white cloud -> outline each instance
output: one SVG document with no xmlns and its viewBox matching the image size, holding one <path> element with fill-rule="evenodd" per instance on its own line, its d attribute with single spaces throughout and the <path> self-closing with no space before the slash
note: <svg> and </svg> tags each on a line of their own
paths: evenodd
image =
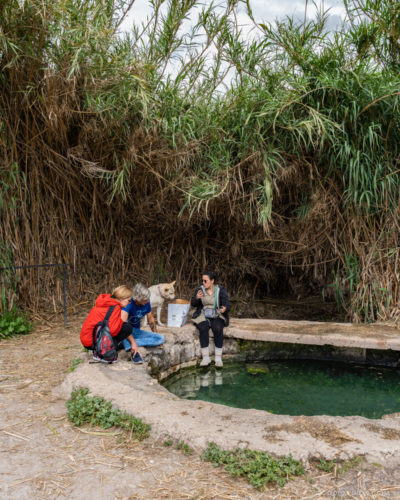
<svg viewBox="0 0 400 500">
<path fill-rule="evenodd" d="M 277 19 L 281 19 L 286 16 L 294 16 L 304 18 L 304 13 L 307 4 L 307 17 L 312 17 L 315 15 L 317 8 L 322 8 L 325 10 L 331 9 L 331 13 L 344 15 L 345 11 L 342 0 L 323 0 L 317 1 L 317 7 L 314 4 L 312 1 L 298 0 L 271 0 L 267 1 L 261 0 L 251 0 L 251 6 L 255 19 L 266 22 L 272 22 Z"/>
<path fill-rule="evenodd" d="M 151 14 L 152 10 L 148 0 L 136 0 L 133 5 L 130 11 L 127 15 L 120 27 L 121 31 L 130 31 L 133 24 L 140 25 L 146 21 L 147 17 Z"/>
<path fill-rule="evenodd" d="M 257 22 L 271 23 L 286 16 L 295 16 L 300 19 L 304 19 L 304 12 L 307 3 L 307 17 L 311 17 L 315 16 L 316 8 L 311 0 L 307 2 L 305 0 L 250 0 L 250 3 L 254 17 Z M 133 5 L 129 14 L 121 26 L 122 31 L 129 31 L 134 23 L 139 25 L 146 20 L 151 13 L 151 8 L 149 0 L 136 0 Z M 343 19 L 345 15 L 345 11 L 342 0 L 320 0 L 317 5 L 329 11 L 336 21 L 332 26 L 336 25 L 339 19 Z M 240 16 L 240 23 L 244 25 L 250 24 L 251 22 L 245 13 L 245 7 L 242 6 Z M 209 5 L 212 0 L 204 0 L 203 5 Z M 164 11 L 168 5 L 166 1 L 163 7 Z M 196 16 L 193 13 L 192 19 Z"/>
</svg>

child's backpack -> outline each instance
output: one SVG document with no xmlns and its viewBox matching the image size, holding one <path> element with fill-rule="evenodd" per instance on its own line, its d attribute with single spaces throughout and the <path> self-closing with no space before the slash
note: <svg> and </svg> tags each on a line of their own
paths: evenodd
<svg viewBox="0 0 400 500">
<path fill-rule="evenodd" d="M 115 307 L 116 306 L 110 306 L 103 321 L 96 324 L 93 330 L 93 350 L 94 354 L 105 361 L 110 363 L 114 361 L 118 358 L 118 354 L 115 346 L 113 340 L 109 327 L 108 321 Z"/>
</svg>

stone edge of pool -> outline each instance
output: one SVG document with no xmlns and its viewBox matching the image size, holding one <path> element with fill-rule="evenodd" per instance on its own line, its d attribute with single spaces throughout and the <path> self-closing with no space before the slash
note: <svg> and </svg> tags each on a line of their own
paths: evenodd
<svg viewBox="0 0 400 500">
<path fill-rule="evenodd" d="M 211 441 L 227 450 L 240 446 L 261 450 L 278 455 L 292 454 L 294 458 L 306 461 L 311 458 L 344 459 L 359 455 L 365 456 L 370 462 L 400 463 L 400 414 L 387 415 L 378 420 L 361 417 L 301 416 L 276 415 L 260 410 L 246 410 L 200 401 L 183 400 L 170 393 L 151 376 L 149 370 L 159 358 L 168 358 L 171 368 L 163 373 L 175 372 L 178 367 L 193 364 L 200 351 L 192 324 L 181 328 L 167 328 L 160 330 L 166 337 L 166 350 L 150 349 L 144 352 L 147 364 L 136 366 L 122 358 L 116 365 L 90 364 L 86 361 L 66 377 L 65 381 L 55 391 L 57 396 L 68 398 L 74 387 L 87 387 L 93 395 L 101 396 L 110 401 L 117 407 L 151 424 L 153 438 L 158 439 L 172 438 L 186 443 L 198 450 L 204 450 Z M 227 351 L 232 350 L 232 337 L 240 338 L 236 320 L 227 335 Z M 283 322 L 280 327 L 293 329 L 292 322 Z M 353 325 L 339 325 L 344 330 L 350 331 Z M 298 334 L 303 344 L 304 332 Z M 384 333 L 391 336 L 395 328 Z M 299 322 L 302 331 L 305 322 Z M 275 330 L 276 340 L 280 338 Z M 258 320 L 249 320 L 250 324 Z M 325 335 L 325 341 L 330 339 Z"/>
</svg>

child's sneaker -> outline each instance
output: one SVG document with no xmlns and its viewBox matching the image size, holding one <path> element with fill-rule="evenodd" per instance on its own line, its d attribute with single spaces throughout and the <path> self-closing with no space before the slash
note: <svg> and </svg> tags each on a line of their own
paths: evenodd
<svg viewBox="0 0 400 500">
<path fill-rule="evenodd" d="M 93 353 L 93 359 L 94 361 L 109 364 L 116 363 L 118 358 L 114 358 L 113 360 L 109 361 L 106 360 L 101 358 L 95 353 Z"/>
<path fill-rule="evenodd" d="M 93 360 L 97 362 L 107 362 L 101 358 L 95 353 L 93 353 Z"/>
<path fill-rule="evenodd" d="M 139 352 L 136 352 L 134 356 L 132 354 L 132 362 L 135 364 L 143 364 L 143 360 Z"/>
</svg>

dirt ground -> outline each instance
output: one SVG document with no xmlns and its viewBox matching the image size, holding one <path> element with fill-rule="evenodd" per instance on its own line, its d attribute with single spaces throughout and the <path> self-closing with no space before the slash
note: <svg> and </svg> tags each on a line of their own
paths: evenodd
<svg viewBox="0 0 400 500">
<path fill-rule="evenodd" d="M 260 492 L 243 480 L 231 477 L 222 470 L 202 461 L 198 454 L 186 455 L 174 446 L 167 447 L 151 438 L 143 442 L 129 441 L 116 429 L 76 428 L 66 418 L 65 402 L 52 394 L 52 389 L 63 381 L 74 360 L 81 356 L 79 333 L 83 315 L 70 315 L 68 329 L 64 329 L 61 318 L 45 321 L 31 335 L 0 342 L 0 499 L 47 499 L 51 498 L 88 499 L 174 499 L 321 499 L 346 498 L 369 499 L 400 498 L 400 470 L 391 470 L 383 464 L 362 462 L 343 473 L 327 473 L 308 463 L 307 475 L 288 482 L 284 488 L 272 487 Z"/>
</svg>

